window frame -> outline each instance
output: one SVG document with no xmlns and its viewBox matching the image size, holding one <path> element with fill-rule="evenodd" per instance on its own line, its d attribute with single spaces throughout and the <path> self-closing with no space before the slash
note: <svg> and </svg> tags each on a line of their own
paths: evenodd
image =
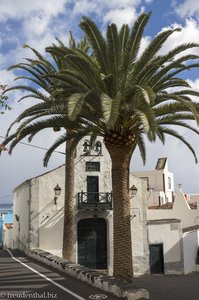
<svg viewBox="0 0 199 300">
<path fill-rule="evenodd" d="M 86 161 L 86 172 L 100 172 L 100 162 L 92 162 L 88 161 L 87 163 Z"/>
</svg>

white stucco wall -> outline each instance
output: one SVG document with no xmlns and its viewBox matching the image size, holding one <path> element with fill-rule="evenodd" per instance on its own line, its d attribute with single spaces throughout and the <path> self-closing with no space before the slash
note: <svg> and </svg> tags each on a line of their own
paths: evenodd
<svg viewBox="0 0 199 300">
<path fill-rule="evenodd" d="M 180 219 L 182 224 L 183 229 L 191 226 L 198 225 L 199 225 L 199 208 L 197 209 L 191 209 L 188 204 L 182 192 L 180 192 L 176 194 L 175 201 L 173 207 L 173 209 L 148 209 L 148 220 L 161 219 L 167 219 L 171 218 Z"/>
<path fill-rule="evenodd" d="M 130 186 L 135 185 L 137 189 L 137 195 L 131 198 L 131 219 L 132 239 L 133 261 L 133 267 L 135 275 L 139 275 L 149 273 L 149 253 L 147 237 L 147 229 L 146 225 L 147 219 L 147 186 L 145 181 L 139 179 L 138 177 L 131 175 L 130 180 Z"/>
<path fill-rule="evenodd" d="M 7 229 L 4 225 L 3 234 L 3 245 L 4 249 L 8 249 L 13 247 L 13 229 Z"/>
<path fill-rule="evenodd" d="M 52 171 L 26 181 L 17 187 L 14 191 L 13 214 L 14 218 L 13 225 L 13 248 L 18 248 L 22 249 L 29 248 L 39 248 L 50 251 L 55 254 L 61 255 L 62 251 L 63 221 L 64 190 L 64 165 Z M 53 203 L 54 195 L 54 188 L 58 182 L 62 189 L 61 195 L 58 199 L 56 208 Z M 19 217 L 19 221 L 17 221 L 17 217 Z"/>
<path fill-rule="evenodd" d="M 198 251 L 199 242 L 198 239 L 198 235 L 199 231 L 198 230 L 194 230 L 192 231 L 183 233 L 183 242 L 184 260 L 184 272 L 185 274 L 196 271 L 196 259 Z"/>
<path fill-rule="evenodd" d="M 159 223 L 155 221 L 151 223 L 149 221 L 148 228 L 148 240 L 149 244 L 163 244 L 164 262 L 164 270 L 165 274 L 173 274 L 183 273 L 183 263 L 182 240 L 182 231 L 181 224 L 178 222 L 169 222 L 169 219 L 168 221 Z"/>
<path fill-rule="evenodd" d="M 19 186 L 14 190 L 13 212 L 13 248 L 25 249 L 29 244 L 29 219 L 30 213 L 29 215 L 30 195 L 30 180 L 27 180 Z"/>
<path fill-rule="evenodd" d="M 37 193 L 32 191 L 31 210 L 34 206 L 34 211 L 31 218 L 31 223 L 35 228 L 39 228 L 38 235 L 38 240 L 39 248 L 46 250 L 54 254 L 62 256 L 63 223 L 64 200 L 65 188 L 65 166 L 61 166 L 52 171 L 45 174 L 36 178 L 35 187 L 38 191 Z M 57 205 L 54 204 L 54 188 L 58 183 L 61 188 L 61 193 L 57 200 Z M 32 240 L 32 247 L 34 247 L 34 240 Z"/>
</svg>

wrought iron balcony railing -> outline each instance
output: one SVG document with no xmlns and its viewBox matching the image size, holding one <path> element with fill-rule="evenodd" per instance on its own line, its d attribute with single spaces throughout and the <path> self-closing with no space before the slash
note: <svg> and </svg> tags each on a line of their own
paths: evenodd
<svg viewBox="0 0 199 300">
<path fill-rule="evenodd" d="M 81 209 L 94 209 L 111 210 L 112 208 L 112 193 L 91 192 L 85 192 L 81 191 L 83 192 L 78 193 L 78 208 Z"/>
</svg>

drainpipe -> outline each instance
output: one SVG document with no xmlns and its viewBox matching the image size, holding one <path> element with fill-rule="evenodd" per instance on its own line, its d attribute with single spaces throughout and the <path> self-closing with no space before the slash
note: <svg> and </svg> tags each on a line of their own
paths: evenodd
<svg viewBox="0 0 199 300">
<path fill-rule="evenodd" d="M 163 172 L 163 189 L 165 196 L 165 204 L 166 202 L 166 194 L 165 181 L 165 174 Z"/>
</svg>

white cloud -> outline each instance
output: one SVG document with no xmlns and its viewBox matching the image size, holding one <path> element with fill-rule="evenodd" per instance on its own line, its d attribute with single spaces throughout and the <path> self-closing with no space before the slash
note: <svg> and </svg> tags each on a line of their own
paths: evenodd
<svg viewBox="0 0 199 300">
<path fill-rule="evenodd" d="M 180 5 L 176 3 L 176 7 L 175 10 L 178 15 L 182 18 L 193 16 L 199 17 L 199 2 L 195 0 L 185 0 L 183 4 Z"/>
<path fill-rule="evenodd" d="M 73 1 L 71 2 L 75 4 L 74 5 L 72 12 L 73 16 L 80 14 L 83 15 L 93 14 L 97 15 L 100 19 L 99 19 L 101 22 L 101 16 L 105 15 L 106 16 L 102 19 L 106 22 L 114 22 L 118 24 L 121 24 L 120 17 L 123 21 L 123 23 L 129 23 L 134 19 L 135 9 L 141 2 L 141 0 L 108 0 L 110 1 L 104 0 L 94 0 L 96 1 L 88 0 L 79 0 L 77 1 Z M 127 19 L 124 19 L 126 15 Z M 132 16 L 129 15 L 132 13 Z"/>
<path fill-rule="evenodd" d="M 199 78 L 198 78 L 194 80 L 189 79 L 187 80 L 191 87 L 195 90 L 199 91 Z"/>
<path fill-rule="evenodd" d="M 30 35 L 39 35 L 44 34 L 48 27 L 49 22 L 50 20 L 49 16 L 39 14 L 37 15 L 32 16 L 25 22 L 24 27 L 26 31 L 27 37 L 30 33 Z M 33 29 L 34 27 L 34 31 Z"/>
<path fill-rule="evenodd" d="M 0 53 L 0 60 L 1 68 L 6 68 L 11 65 L 21 62 L 23 57 L 30 57 L 30 51 L 26 49 L 23 49 L 23 45 L 27 44 L 36 49 L 43 54 L 45 53 L 45 47 L 55 43 L 55 36 L 66 42 L 69 30 L 67 27 L 67 22 L 64 22 L 61 16 L 66 13 L 66 9 L 67 0 L 62 0 L 56 1 L 52 0 L 44 1 L 37 0 L 33 1 L 19 0 L 13 0 L 7 1 L 1 0 L 1 11 L 0 18 L 1 26 L 3 29 L 0 34 L 0 45 L 2 49 L 6 47 L 9 50 Z M 16 25 L 13 21 L 18 23 Z"/>
<path fill-rule="evenodd" d="M 39 36 L 41 37 L 35 36 L 33 36 L 27 41 L 28 45 L 34 48 L 43 55 L 45 54 L 45 48 L 52 45 L 52 43 L 56 43 L 55 36 L 52 32 L 48 32 L 44 35 Z M 20 57 L 19 56 L 18 54 L 18 60 L 21 57 L 33 57 L 33 53 L 28 49 L 26 49 L 22 48 L 20 52 Z"/>
<path fill-rule="evenodd" d="M 103 21 L 107 23 L 115 23 L 118 27 L 119 28 L 124 24 L 132 24 L 135 20 L 137 16 L 136 11 L 134 8 L 127 7 L 125 8 L 117 9 L 113 9 L 107 12 L 103 18 Z"/>
<path fill-rule="evenodd" d="M 168 29 L 173 29 L 177 27 L 181 27 L 181 31 L 174 32 L 167 40 L 164 45 L 160 53 L 165 53 L 172 49 L 173 48 L 179 46 L 180 44 L 197 42 L 196 37 L 199 36 L 199 24 L 193 19 L 187 19 L 185 20 L 185 24 L 183 27 L 182 25 L 177 23 L 173 23 L 171 26 L 163 28 L 161 31 Z M 192 48 L 183 52 L 183 56 L 190 53 L 199 55 L 199 49 L 197 48 Z"/>
<path fill-rule="evenodd" d="M 187 81 L 189 84 L 191 88 L 192 89 L 198 92 L 199 92 L 199 78 L 198 78 L 194 80 L 188 79 L 187 80 Z M 196 102 L 199 102 L 199 97 L 195 96 L 191 96 L 191 99 Z M 198 149 L 198 146 L 197 147 Z"/>
<path fill-rule="evenodd" d="M 0 20 L 5 20 L 9 18 L 21 19 L 28 18 L 29 18 L 30 15 L 39 13 L 46 16 L 55 16 L 61 13 L 64 13 L 65 9 L 65 5 L 67 2 L 67 0 L 61 0 L 57 1 L 51 0 L 46 1 L 36 0 L 32 1 L 22 0 L 1 0 L 1 9 Z"/>
<path fill-rule="evenodd" d="M 148 36 L 146 36 L 142 38 L 140 48 L 138 53 L 138 57 L 139 57 L 149 44 L 151 40 L 152 39 Z"/>
<path fill-rule="evenodd" d="M 9 85 L 13 84 L 13 80 L 17 77 L 16 76 L 13 71 L 1 70 L 0 71 L 0 75 L 1 81 L 0 79 L 1 84 L 5 85 Z"/>
<path fill-rule="evenodd" d="M 75 1 L 74 6 L 72 12 L 73 16 L 74 15 L 82 14 L 85 15 L 89 14 L 93 12 L 97 12 L 98 14 L 99 10 L 101 13 L 101 5 L 100 7 L 98 2 L 97 4 L 98 1 L 81 0 L 79 1 Z"/>
</svg>

